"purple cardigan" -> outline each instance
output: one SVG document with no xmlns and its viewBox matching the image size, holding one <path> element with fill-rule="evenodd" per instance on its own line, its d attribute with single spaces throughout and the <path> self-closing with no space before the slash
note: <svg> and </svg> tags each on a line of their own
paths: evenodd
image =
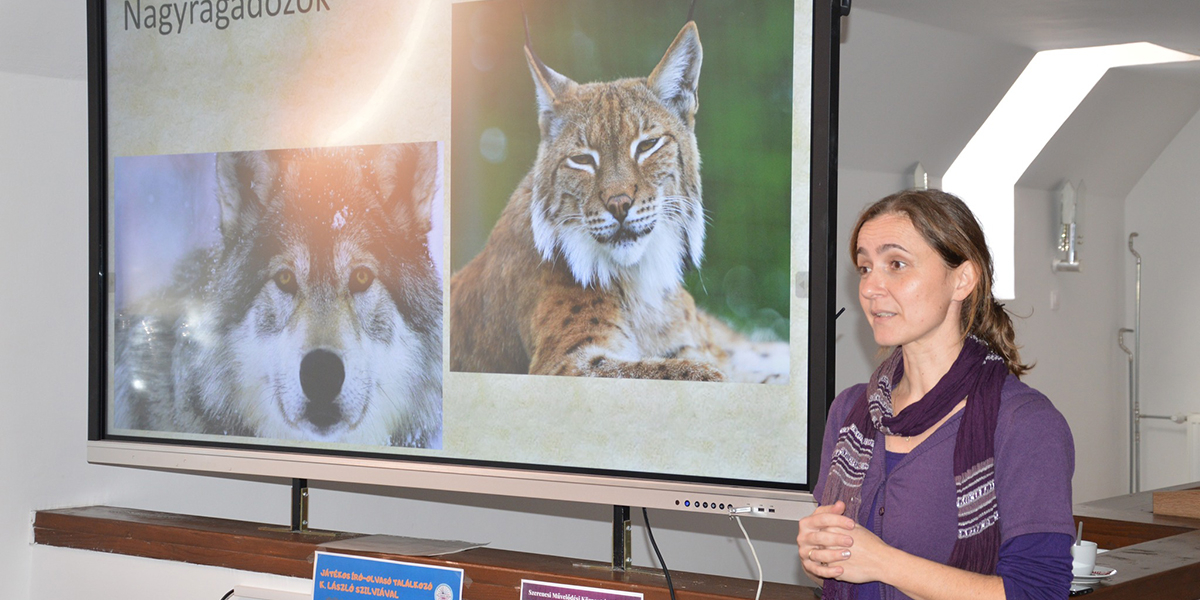
<svg viewBox="0 0 1200 600">
<path fill-rule="evenodd" d="M 995 441 L 996 485 L 1002 544 L 1022 535 L 1033 533 L 1061 533 L 1074 536 L 1071 494 L 1071 482 L 1074 466 L 1074 444 L 1066 421 L 1045 396 L 1010 375 L 1004 383 Z M 856 522 L 868 523 L 868 514 L 874 506 L 873 530 L 882 540 L 899 550 L 945 564 L 956 540 L 957 522 L 953 476 L 953 450 L 962 415 L 961 410 L 897 463 L 890 474 L 885 473 L 885 452 L 875 452 L 864 480 L 862 508 Z M 820 474 L 813 495 L 821 498 L 838 429 L 842 426 L 853 402 L 862 396 L 865 387 L 862 383 L 840 393 L 831 407 L 824 436 Z M 886 585 L 884 598 L 906 598 L 903 594 Z M 876 436 L 876 449 L 885 448 L 883 433 Z"/>
</svg>

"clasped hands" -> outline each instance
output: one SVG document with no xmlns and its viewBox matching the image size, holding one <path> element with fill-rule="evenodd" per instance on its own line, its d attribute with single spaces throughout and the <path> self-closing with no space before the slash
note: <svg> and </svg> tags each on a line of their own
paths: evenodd
<svg viewBox="0 0 1200 600">
<path fill-rule="evenodd" d="M 887 553 L 893 549 L 864 527 L 858 525 L 850 518 L 844 515 L 846 503 L 839 501 L 831 505 L 818 507 L 811 515 L 800 520 L 797 541 L 803 568 L 813 577 L 821 579 L 836 579 L 852 583 L 861 583 L 880 580 Z"/>
</svg>

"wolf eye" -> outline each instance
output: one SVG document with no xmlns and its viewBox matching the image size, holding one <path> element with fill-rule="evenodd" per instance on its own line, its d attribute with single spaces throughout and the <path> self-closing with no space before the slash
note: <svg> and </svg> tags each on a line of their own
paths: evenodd
<svg viewBox="0 0 1200 600">
<path fill-rule="evenodd" d="M 595 161 L 592 155 L 588 154 L 580 154 L 569 157 L 569 160 L 580 165 L 587 166 L 595 166 Z"/>
<path fill-rule="evenodd" d="M 282 269 L 275 274 L 273 279 L 280 290 L 288 294 L 295 294 L 298 290 L 295 274 L 290 269 Z"/>
<path fill-rule="evenodd" d="M 661 138 L 649 138 L 638 143 L 636 150 L 638 154 L 642 154 L 651 150 L 657 145 Z"/>
<path fill-rule="evenodd" d="M 349 288 L 352 293 L 359 293 L 368 289 L 375 279 L 375 275 L 372 270 L 366 267 L 356 267 L 350 275 Z"/>
</svg>

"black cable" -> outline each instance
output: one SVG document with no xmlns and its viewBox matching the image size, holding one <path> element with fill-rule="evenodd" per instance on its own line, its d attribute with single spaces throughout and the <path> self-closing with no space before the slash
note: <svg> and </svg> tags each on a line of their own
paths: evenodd
<svg viewBox="0 0 1200 600">
<path fill-rule="evenodd" d="M 676 600 L 675 592 L 669 570 L 656 543 L 648 517 L 647 509 L 643 506 L 642 510 L 647 532 L 656 555 L 664 573 L 670 594 L 671 600 Z"/>
<path fill-rule="evenodd" d="M 229 600 L 234 594 L 236 589 L 232 589 L 222 597 L 221 600 Z"/>
</svg>

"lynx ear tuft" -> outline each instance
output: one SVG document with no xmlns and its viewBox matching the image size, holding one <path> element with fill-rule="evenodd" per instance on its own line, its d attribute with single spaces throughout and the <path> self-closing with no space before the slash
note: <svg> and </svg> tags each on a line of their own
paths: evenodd
<svg viewBox="0 0 1200 600">
<path fill-rule="evenodd" d="M 539 124 L 543 137 L 548 137 L 555 114 L 555 103 L 568 94 L 577 84 L 573 80 L 558 73 L 544 64 L 537 56 L 530 47 L 526 46 L 524 50 L 535 86 L 539 117 Z"/>
<path fill-rule="evenodd" d="M 253 226 L 266 205 L 271 182 L 275 179 L 278 169 L 277 165 L 266 152 L 242 152 L 220 153 L 216 155 L 216 176 L 222 234 L 227 237 L 235 234 L 240 229 L 240 225 Z"/>
<path fill-rule="evenodd" d="M 676 112 L 687 124 L 692 125 L 698 108 L 698 98 L 697 89 L 702 60 L 702 49 L 696 24 L 690 20 L 680 31 L 660 62 L 648 77 L 647 84 L 659 99 L 669 108 Z"/>
</svg>

